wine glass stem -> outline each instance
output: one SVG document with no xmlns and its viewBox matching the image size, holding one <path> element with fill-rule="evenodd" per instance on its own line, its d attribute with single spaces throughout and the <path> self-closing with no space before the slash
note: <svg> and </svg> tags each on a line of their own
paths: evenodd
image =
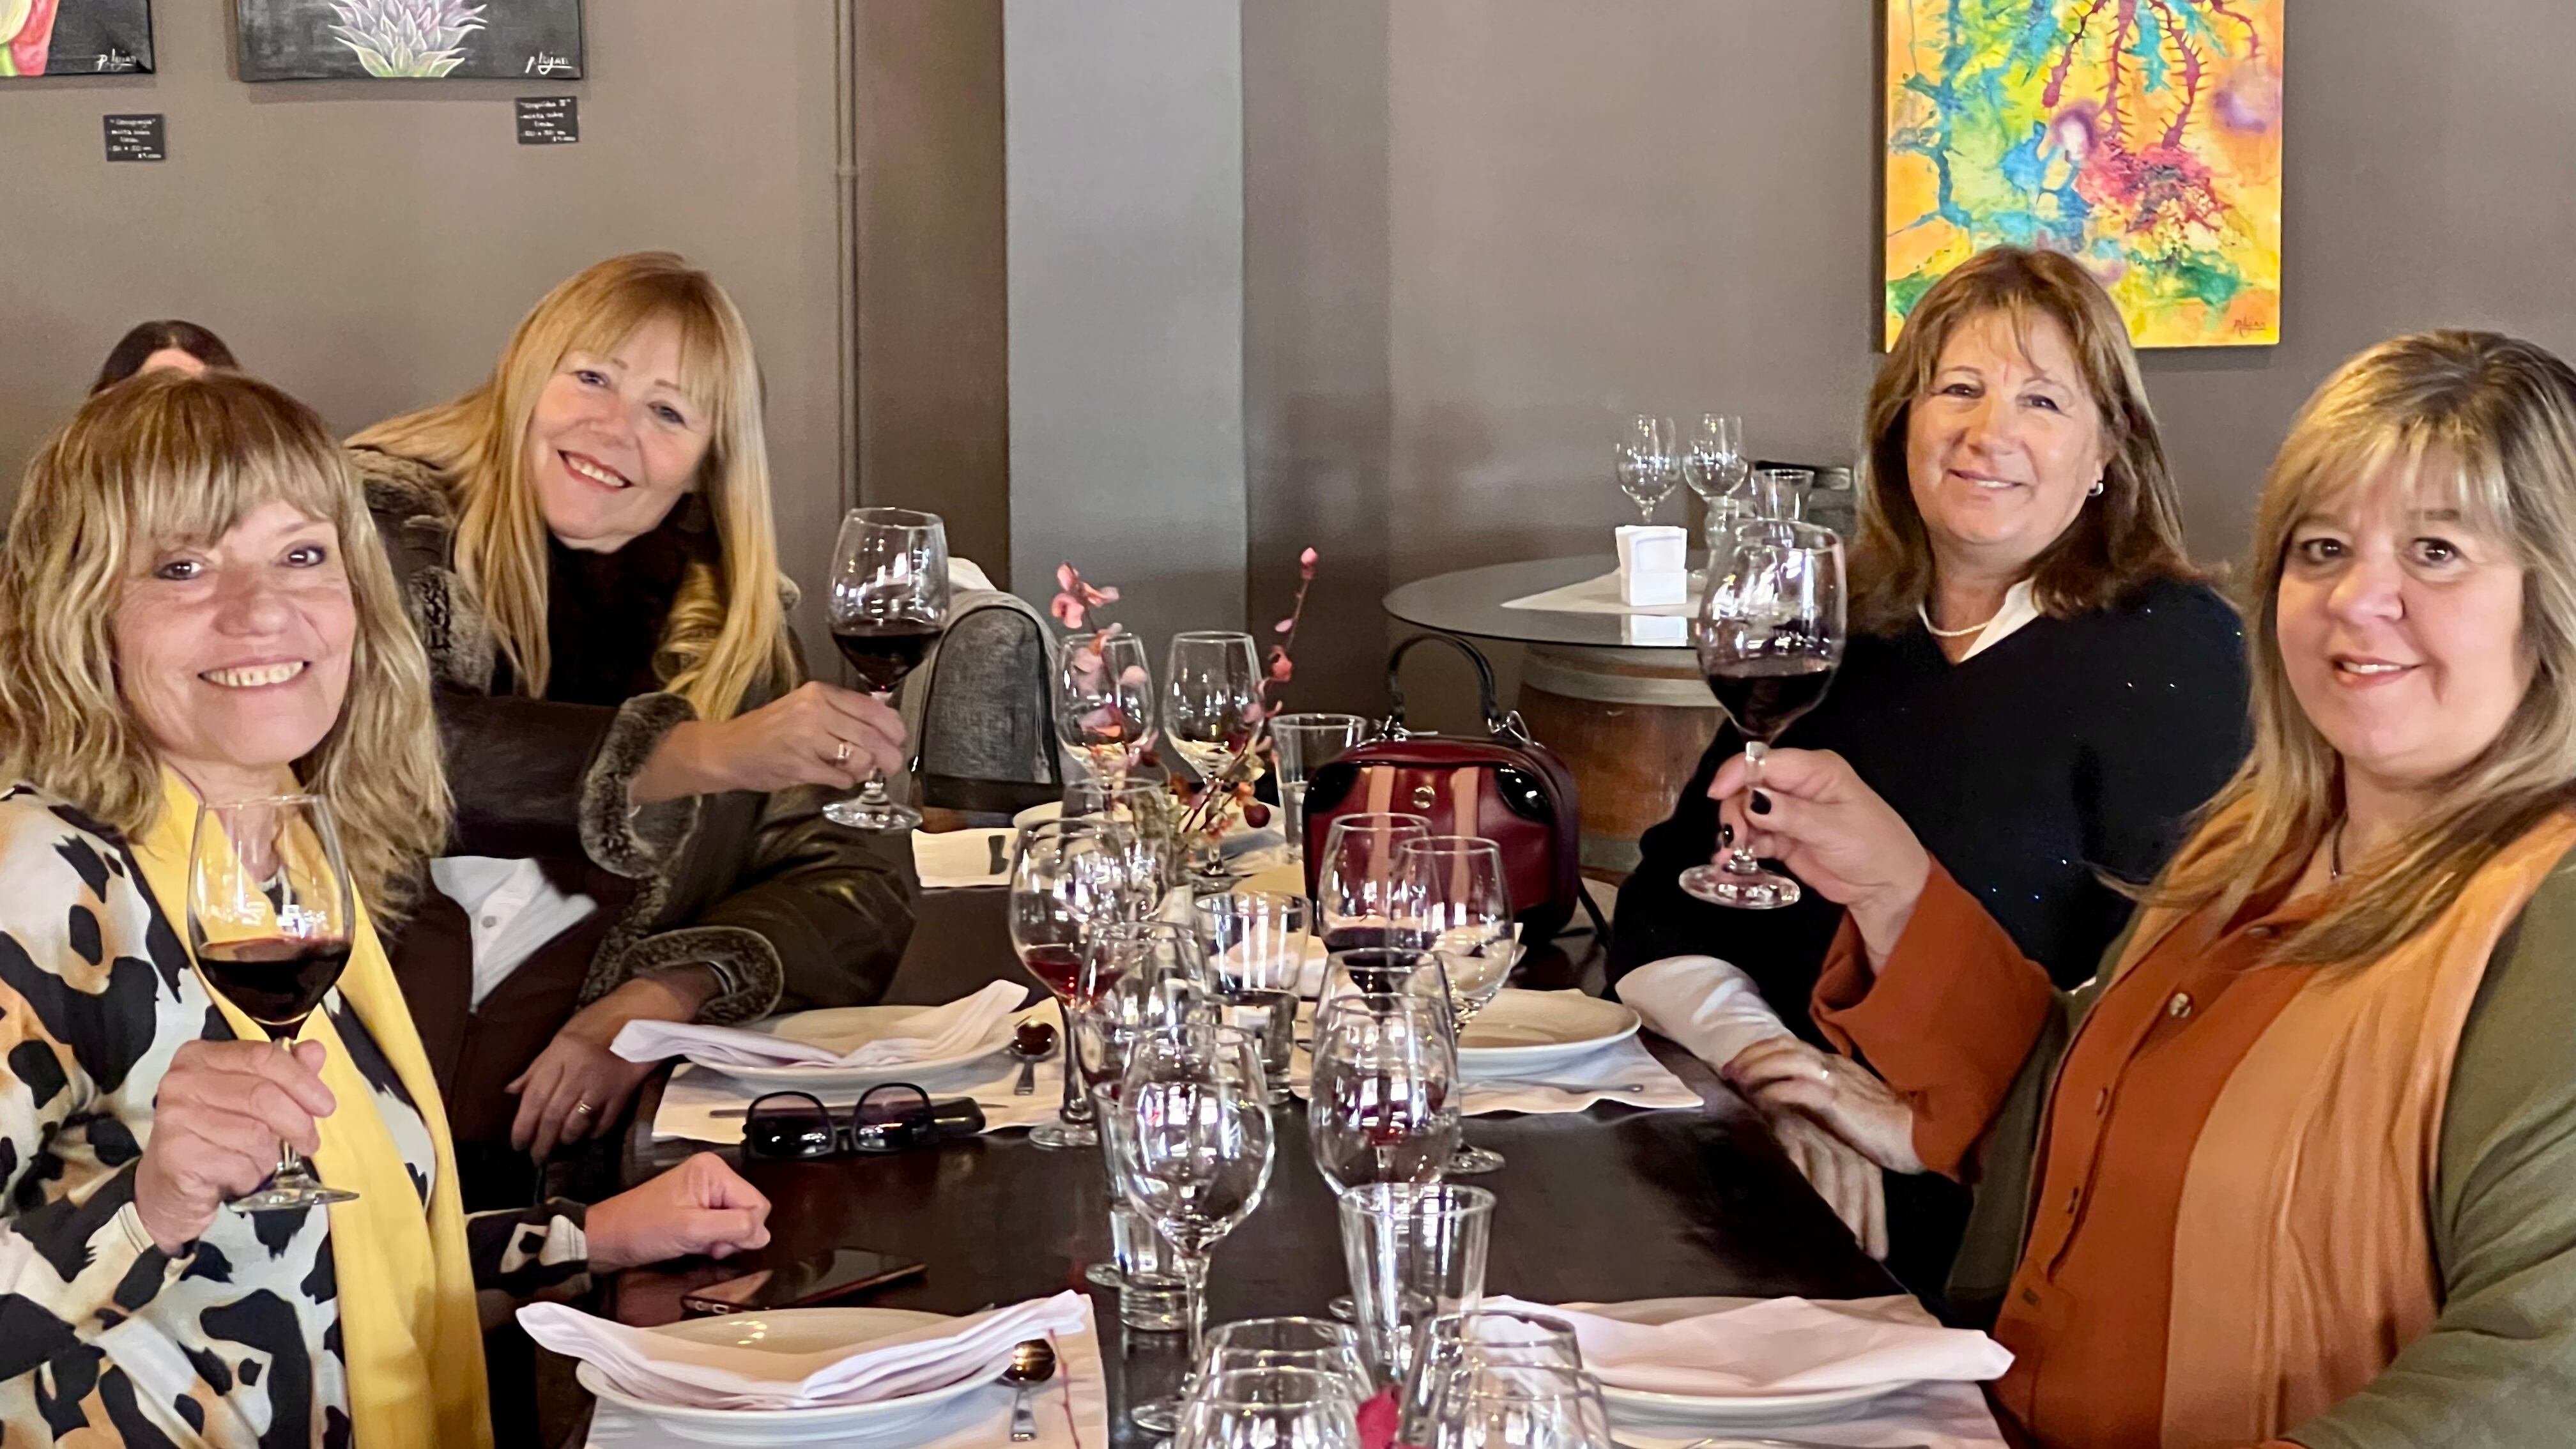
<svg viewBox="0 0 2576 1449">
<path fill-rule="evenodd" d="M 874 806 L 890 803 L 885 783 L 885 775 L 881 767 L 873 770 L 862 786 L 859 797 L 863 804 Z"/>
<path fill-rule="evenodd" d="M 1202 1356 L 1206 1316 L 1206 1290 L 1212 1257 L 1206 1249 L 1175 1249 L 1184 1288 L 1184 1309 L 1190 1373 L 1194 1374 Z M 1184 1394 L 1188 1393 L 1189 1377 L 1184 1376 Z"/>
<path fill-rule="evenodd" d="M 1070 1017 L 1069 1003 L 1059 995 L 1056 1002 L 1059 1008 L 1063 1049 L 1063 1091 L 1059 1119 L 1068 1124 L 1078 1124 L 1084 1119 L 1078 1114 L 1077 1103 L 1082 1100 L 1081 1069 Z"/>
<path fill-rule="evenodd" d="M 1766 742 L 1748 739 L 1745 744 L 1748 835 L 1750 818 L 1754 812 L 1752 803 L 1761 782 L 1763 765 L 1770 750 Z M 1738 845 L 1730 857 L 1727 868 L 1735 873 L 1759 873 L 1761 869 L 1758 859 L 1746 846 Z"/>
<path fill-rule="evenodd" d="M 272 1181 L 280 1185 L 291 1185 L 308 1177 L 309 1173 L 300 1155 L 292 1145 L 281 1139 L 279 1146 L 279 1159 Z M 292 1055 L 294 1042 L 287 1036 L 272 1036 L 272 1044 L 278 1051 Z"/>
</svg>

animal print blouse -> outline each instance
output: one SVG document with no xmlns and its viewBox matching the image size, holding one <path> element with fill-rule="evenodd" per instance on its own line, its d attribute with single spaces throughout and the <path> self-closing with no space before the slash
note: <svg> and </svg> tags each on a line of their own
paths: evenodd
<svg viewBox="0 0 2576 1449">
<path fill-rule="evenodd" d="M 351 1424 L 326 1213 L 219 1213 L 200 1240 L 173 1256 L 156 1249 L 132 1207 L 136 1166 L 150 1134 L 155 1093 L 175 1051 L 187 1040 L 233 1038 L 119 833 L 23 784 L 0 792 L 0 1195 L 0 1442 L 12 1447 L 81 1444 L 347 1445 Z M 588 1266 L 579 1207 L 555 1205 L 467 1219 L 477 1289 L 514 1298 L 578 1290 Z M 401 1150 L 425 1211 L 436 1167 L 429 1125 L 370 1036 L 335 990 L 324 1006 Z"/>
</svg>

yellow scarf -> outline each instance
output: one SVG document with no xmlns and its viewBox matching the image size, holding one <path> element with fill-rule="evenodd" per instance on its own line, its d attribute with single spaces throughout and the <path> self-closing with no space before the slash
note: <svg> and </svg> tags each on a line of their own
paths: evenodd
<svg viewBox="0 0 2576 1449">
<path fill-rule="evenodd" d="M 426 1119 L 436 1151 L 436 1180 L 426 1215 L 399 1150 L 325 1011 L 310 1016 L 299 1040 L 320 1041 L 328 1054 L 322 1074 L 339 1108 L 321 1123 L 315 1174 L 360 1196 L 327 1209 L 354 1440 L 368 1449 L 485 1449 L 492 1443 L 480 1328 L 454 1158 L 442 1100 L 389 963 L 361 900 L 353 952 L 337 987 Z M 190 848 L 200 801 L 180 775 L 164 769 L 164 805 L 154 826 L 134 845 L 146 882 L 184 946 Z M 262 1042 L 267 1032 L 211 987 L 209 993 L 239 1038 Z"/>
</svg>

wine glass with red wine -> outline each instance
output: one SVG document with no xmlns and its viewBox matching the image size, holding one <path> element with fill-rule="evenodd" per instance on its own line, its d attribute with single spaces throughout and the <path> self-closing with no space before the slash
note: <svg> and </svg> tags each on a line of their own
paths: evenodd
<svg viewBox="0 0 2576 1449">
<path fill-rule="evenodd" d="M 950 590 L 947 541 L 938 515 L 896 508 L 870 507 L 850 510 L 839 532 L 828 604 L 828 622 L 837 646 L 865 691 L 890 695 L 919 664 L 946 624 Z M 838 824 L 872 832 L 901 831 L 921 824 L 919 811 L 891 800 L 881 770 L 873 772 L 856 796 L 825 805 L 824 814 Z"/>
<path fill-rule="evenodd" d="M 1072 1050 L 1072 1010 L 1084 1003 L 1085 951 L 1094 927 L 1149 916 L 1158 893 L 1148 879 L 1150 868 L 1130 826 L 1105 817 L 1044 820 L 1020 830 L 1006 902 L 1010 941 L 1024 968 L 1051 992 L 1059 1006 L 1065 1044 L 1064 1093 L 1058 1121 L 1034 1128 L 1030 1141 L 1047 1149 L 1097 1144 L 1078 1061 Z"/>
<path fill-rule="evenodd" d="M 190 946 L 202 978 L 263 1030 L 280 1051 L 292 1049 L 308 1018 L 335 986 L 351 954 L 355 937 L 355 902 L 338 838 L 324 803 L 310 795 L 293 795 L 200 806 L 194 830 L 186 912 Z M 324 1185 L 291 1147 L 281 1142 L 278 1166 L 268 1185 L 230 1204 L 239 1211 L 297 1210 L 354 1199 L 358 1193 Z"/>
<path fill-rule="evenodd" d="M 1779 734 L 1823 699 L 1845 646 L 1844 575 L 1841 542 L 1831 530 L 1800 523 L 1764 518 L 1740 524 L 1711 563 L 1705 594 L 1696 620 L 1694 642 L 1704 677 L 1745 742 L 1748 794 L 1760 784 L 1762 762 Z M 1679 878 L 1685 892 L 1712 903 L 1750 909 L 1776 909 L 1800 900 L 1802 889 L 1794 879 L 1768 869 L 1740 846 L 1721 864 L 1692 867 Z"/>
</svg>

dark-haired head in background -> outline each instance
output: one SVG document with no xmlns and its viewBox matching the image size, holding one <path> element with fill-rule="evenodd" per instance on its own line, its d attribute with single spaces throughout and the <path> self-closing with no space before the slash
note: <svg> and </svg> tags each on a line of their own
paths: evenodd
<svg viewBox="0 0 2576 1449">
<path fill-rule="evenodd" d="M 208 329 L 183 319 L 154 320 L 136 325 L 112 348 L 90 390 L 93 395 L 152 367 L 170 367 L 196 375 L 212 368 L 238 370 L 238 363 L 227 345 Z"/>
</svg>

